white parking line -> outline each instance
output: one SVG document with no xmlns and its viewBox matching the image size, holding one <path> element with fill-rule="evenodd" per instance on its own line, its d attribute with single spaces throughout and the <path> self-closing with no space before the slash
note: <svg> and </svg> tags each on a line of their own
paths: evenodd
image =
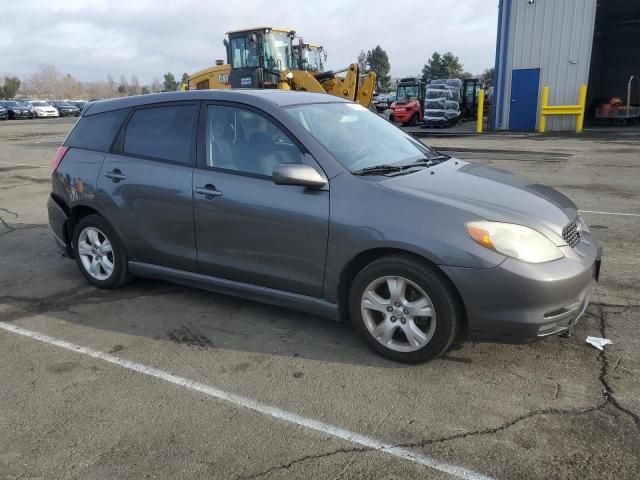
<svg viewBox="0 0 640 480">
<path fill-rule="evenodd" d="M 17 166 L 23 166 L 37 168 L 48 168 L 48 165 L 42 165 L 24 164 L 20 163 L 4 162 L 0 162 L 0 164 L 6 165 Z"/>
<path fill-rule="evenodd" d="M 244 397 L 158 369 L 134 362 L 94 349 L 77 345 L 7 323 L 0 321 L 0 329 L 37 340 L 52 345 L 89 356 L 148 376 L 157 378 L 168 382 L 271 417 L 280 420 L 297 425 L 357 444 L 369 449 L 381 451 L 402 459 L 411 461 L 451 475 L 458 478 L 472 480 L 488 480 L 492 478 L 465 468 L 447 463 L 410 449 L 400 447 L 351 431 L 306 417 Z"/>
<path fill-rule="evenodd" d="M 607 215 L 628 216 L 640 217 L 640 214 L 630 213 L 607 212 L 599 211 L 579 210 L 580 213 L 602 214 Z"/>
</svg>

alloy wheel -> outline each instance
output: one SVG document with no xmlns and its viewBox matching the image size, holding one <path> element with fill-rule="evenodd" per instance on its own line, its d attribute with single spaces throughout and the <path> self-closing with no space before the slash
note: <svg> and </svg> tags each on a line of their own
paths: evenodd
<svg viewBox="0 0 640 480">
<path fill-rule="evenodd" d="M 361 311 L 365 326 L 369 332 L 379 343 L 392 350 L 400 352 L 413 352 L 426 346 L 433 337 L 436 326 L 436 313 L 432 301 L 422 288 L 407 278 L 396 276 L 383 276 L 370 283 L 364 291 L 361 300 Z"/>
<path fill-rule="evenodd" d="M 82 264 L 87 273 L 92 277 L 98 280 L 103 281 L 109 279 L 113 273 L 115 261 L 113 249 L 110 241 L 102 231 L 94 227 L 86 227 L 81 232 L 78 238 L 77 250 Z"/>
</svg>

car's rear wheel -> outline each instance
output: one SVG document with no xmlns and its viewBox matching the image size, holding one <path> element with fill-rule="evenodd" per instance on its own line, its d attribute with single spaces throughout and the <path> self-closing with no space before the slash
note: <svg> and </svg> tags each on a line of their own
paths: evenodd
<svg viewBox="0 0 640 480">
<path fill-rule="evenodd" d="M 417 363 L 432 359 L 444 353 L 457 336 L 464 314 L 458 298 L 450 283 L 439 270 L 410 256 L 394 255 L 376 260 L 364 268 L 356 277 L 350 290 L 350 314 L 353 324 L 372 348 L 386 357 L 400 362 Z"/>
<path fill-rule="evenodd" d="M 105 219 L 99 215 L 93 214 L 80 219 L 74 230 L 73 245 L 76 262 L 81 272 L 90 283 L 100 288 L 110 289 L 117 288 L 129 282 L 132 278 L 128 270 L 128 257 L 121 241 L 113 229 Z"/>
<path fill-rule="evenodd" d="M 418 126 L 419 116 L 417 113 L 414 113 L 409 122 L 409 126 Z"/>
</svg>

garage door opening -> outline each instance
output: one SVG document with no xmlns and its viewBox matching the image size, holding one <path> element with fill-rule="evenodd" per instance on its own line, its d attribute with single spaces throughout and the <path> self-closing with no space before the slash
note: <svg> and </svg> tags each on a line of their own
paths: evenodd
<svg viewBox="0 0 640 480">
<path fill-rule="evenodd" d="M 590 126 L 617 126 L 640 125 L 640 0 L 598 0 L 597 4 L 593 44 L 588 87 L 587 108 L 585 123 Z M 631 85 L 629 99 L 627 93 L 630 79 Z M 627 111 L 627 101 L 631 107 Z"/>
</svg>

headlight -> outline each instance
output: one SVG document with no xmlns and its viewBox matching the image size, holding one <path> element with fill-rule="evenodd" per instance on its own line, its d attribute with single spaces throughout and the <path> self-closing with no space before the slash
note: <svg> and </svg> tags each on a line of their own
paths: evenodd
<svg viewBox="0 0 640 480">
<path fill-rule="evenodd" d="M 485 247 L 524 262 L 539 263 L 555 260 L 564 256 L 560 249 L 548 238 L 535 230 L 525 226 L 498 222 L 478 221 L 467 223 L 466 227 L 471 238 L 479 244 Z"/>
</svg>

